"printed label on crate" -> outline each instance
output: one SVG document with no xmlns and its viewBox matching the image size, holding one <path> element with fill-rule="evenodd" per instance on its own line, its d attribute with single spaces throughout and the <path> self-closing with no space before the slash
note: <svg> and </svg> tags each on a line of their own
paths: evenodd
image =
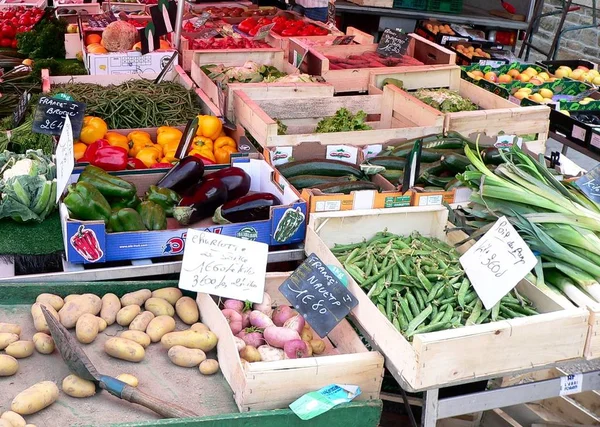
<svg viewBox="0 0 600 427">
<path fill-rule="evenodd" d="M 302 50 L 294 50 L 293 53 L 293 59 L 292 63 L 294 67 L 299 68 L 304 61 L 305 58 L 308 52 L 308 49 L 304 49 L 299 46 L 297 47 Z"/>
<path fill-rule="evenodd" d="M 582 391 L 583 379 L 583 375 L 580 373 L 576 374 L 572 374 L 565 376 L 560 377 L 560 386 L 559 395 L 561 396 L 579 393 Z"/>
<path fill-rule="evenodd" d="M 600 134 L 594 132 L 592 135 L 590 142 L 591 145 L 595 147 L 600 149 Z"/>
<path fill-rule="evenodd" d="M 74 168 L 74 152 L 73 143 L 74 141 L 72 128 L 69 116 L 65 116 L 65 123 L 58 142 L 55 155 L 56 159 L 57 190 L 56 201 L 58 203 L 68 183 Z"/>
<path fill-rule="evenodd" d="M 338 36 L 333 40 L 332 44 L 335 45 L 347 45 L 351 44 L 355 37 L 354 35 L 346 35 L 344 36 Z"/>
<path fill-rule="evenodd" d="M 337 200 L 327 200 L 325 201 L 317 201 L 315 205 L 315 212 L 326 212 L 337 211 L 341 210 L 341 201 Z"/>
<path fill-rule="evenodd" d="M 600 166 L 596 166 L 586 174 L 577 180 L 575 184 L 585 195 L 588 199 L 596 203 L 600 203 Z"/>
<path fill-rule="evenodd" d="M 342 161 L 354 164 L 356 164 L 358 153 L 358 147 L 354 147 L 343 145 L 327 145 L 326 159 Z"/>
<path fill-rule="evenodd" d="M 13 128 L 17 127 L 20 125 L 28 110 L 29 103 L 31 98 L 31 94 L 28 89 L 22 93 L 20 97 L 17 105 L 13 113 Z"/>
<path fill-rule="evenodd" d="M 272 23 L 263 26 L 259 29 L 253 39 L 256 40 L 262 40 L 266 39 L 268 35 L 269 35 L 271 30 L 276 24 L 277 23 Z"/>
<path fill-rule="evenodd" d="M 441 195 L 420 196 L 418 206 L 437 206 L 442 204 L 443 200 L 443 195 L 439 194 Z"/>
<path fill-rule="evenodd" d="M 388 196 L 390 197 L 385 197 L 384 202 L 384 208 L 390 208 L 403 207 L 410 206 L 410 200 L 411 200 L 410 196 Z"/>
<path fill-rule="evenodd" d="M 65 117 L 69 115 L 70 120 L 73 132 L 73 136 L 78 138 L 82 127 L 84 118 L 86 105 L 82 103 L 47 97 L 44 96 L 40 98 L 33 120 L 32 132 L 51 135 L 61 135 L 65 121 Z"/>
<path fill-rule="evenodd" d="M 179 282 L 179 288 L 197 292 L 201 292 L 228 298 L 232 298 L 260 303 L 263 298 L 268 251 L 268 245 L 261 243 L 188 228 Z"/>
<path fill-rule="evenodd" d="M 293 147 L 289 146 L 290 147 L 276 147 L 270 154 L 271 164 L 275 166 L 287 163 L 292 156 L 293 152 Z"/>
<path fill-rule="evenodd" d="M 377 53 L 384 56 L 401 57 L 406 54 L 408 47 L 409 47 L 411 38 L 405 33 L 398 29 L 392 29 L 388 28 L 384 30 L 377 48 Z"/>
<path fill-rule="evenodd" d="M 505 216 L 502 216 L 484 236 L 464 254 L 460 258 L 460 262 L 485 308 L 489 310 L 519 283 L 536 264 L 537 260 L 529 248 Z"/>
<path fill-rule="evenodd" d="M 572 134 L 571 132 L 572 137 L 581 141 L 585 141 L 586 132 L 585 129 L 575 125 L 573 125 Z"/>
<path fill-rule="evenodd" d="M 324 263 L 315 254 L 311 254 L 290 276 L 279 288 L 280 292 L 286 297 L 292 306 L 301 314 L 320 337 L 324 337 L 359 303 Z"/>
<path fill-rule="evenodd" d="M 498 135 L 494 144 L 494 147 L 499 148 L 506 149 L 510 149 L 514 144 L 516 138 L 516 144 L 520 149 L 522 145 L 523 139 L 514 135 Z"/>
</svg>

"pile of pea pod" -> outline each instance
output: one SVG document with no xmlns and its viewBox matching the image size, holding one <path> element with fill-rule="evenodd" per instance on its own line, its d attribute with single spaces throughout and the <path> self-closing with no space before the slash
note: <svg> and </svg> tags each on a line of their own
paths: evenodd
<svg viewBox="0 0 600 427">
<path fill-rule="evenodd" d="M 411 340 L 415 334 L 424 333 L 538 314 L 527 299 L 514 289 L 504 297 L 491 310 L 486 310 L 459 262 L 459 255 L 454 248 L 436 238 L 428 238 L 415 233 L 410 236 L 403 237 L 384 231 L 363 242 L 345 245 L 335 245 L 331 250 L 347 271 L 367 294 L 371 300 L 405 338 Z"/>
</svg>

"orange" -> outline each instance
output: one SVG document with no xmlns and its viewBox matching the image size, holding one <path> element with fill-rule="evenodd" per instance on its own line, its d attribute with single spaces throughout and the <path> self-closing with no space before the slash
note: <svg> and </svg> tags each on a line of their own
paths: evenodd
<svg viewBox="0 0 600 427">
<path fill-rule="evenodd" d="M 99 44 L 94 44 L 96 45 L 91 45 L 87 47 L 87 49 L 88 53 L 97 54 L 109 53 L 108 52 L 103 46 Z"/>
<path fill-rule="evenodd" d="M 102 38 L 99 34 L 91 33 L 86 36 L 85 41 L 86 45 L 94 44 L 96 43 L 100 43 L 102 39 Z"/>
</svg>

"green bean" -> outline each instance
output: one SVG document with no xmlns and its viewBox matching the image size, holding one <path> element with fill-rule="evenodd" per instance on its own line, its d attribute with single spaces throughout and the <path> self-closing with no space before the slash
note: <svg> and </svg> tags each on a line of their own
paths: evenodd
<svg viewBox="0 0 600 427">
<path fill-rule="evenodd" d="M 526 315 L 521 313 L 517 312 L 514 311 L 502 304 L 500 307 L 500 312 L 504 314 L 506 317 L 511 318 L 522 317 L 526 317 Z"/>
<path fill-rule="evenodd" d="M 416 316 L 415 317 L 409 324 L 406 332 L 408 337 L 413 335 L 412 334 L 418 326 L 419 326 L 428 318 L 431 313 L 433 309 L 431 305 L 428 305 L 423 311 Z"/>
<path fill-rule="evenodd" d="M 484 322 L 491 314 L 491 310 L 484 310 L 475 322 L 476 324 L 480 324 Z"/>
<path fill-rule="evenodd" d="M 408 321 L 401 307 L 400 308 L 398 303 L 396 303 L 396 308 L 397 316 L 401 330 L 405 330 L 408 326 Z M 412 317 L 411 315 L 411 319 L 412 321 Z"/>
<path fill-rule="evenodd" d="M 416 273 L 417 277 L 423 286 L 427 291 L 428 292 L 430 292 L 432 288 L 432 286 L 430 282 L 423 274 L 418 268 L 416 271 Z"/>
<path fill-rule="evenodd" d="M 444 283 L 442 282 L 438 282 L 433 286 L 431 290 L 428 294 L 426 301 L 428 303 L 432 301 L 436 298 L 438 292 L 444 285 Z"/>
<path fill-rule="evenodd" d="M 430 323 L 438 323 L 444 317 L 445 313 L 445 312 L 440 310 L 436 315 L 432 317 L 432 319 Z M 434 308 L 435 310 L 435 307 Z"/>
<path fill-rule="evenodd" d="M 375 282 L 384 276 L 389 271 L 393 268 L 395 264 L 394 265 L 393 263 L 388 266 L 384 268 L 375 275 L 367 279 L 362 285 L 362 286 L 366 286 L 370 284 Z M 374 265 L 375 269 L 376 265 Z"/>
<path fill-rule="evenodd" d="M 520 313 L 526 315 L 535 315 L 539 314 L 539 313 L 531 308 L 526 306 L 522 306 L 519 304 L 507 303 L 503 303 L 504 306 L 518 313 Z"/>
<path fill-rule="evenodd" d="M 400 324 L 398 318 L 394 317 L 391 321 L 394 327 L 400 332 L 402 332 L 402 329 Z"/>
<path fill-rule="evenodd" d="M 498 320 L 499 313 L 500 309 L 501 301 L 498 301 L 492 308 L 491 318 L 493 322 L 494 321 Z"/>
<path fill-rule="evenodd" d="M 468 304 L 469 304 L 477 298 L 477 295 L 476 291 L 472 290 L 465 296 L 465 303 Z"/>
<path fill-rule="evenodd" d="M 347 265 L 348 264 L 351 264 L 353 259 L 359 254 L 360 248 L 358 247 L 354 249 L 353 249 L 346 260 Z"/>
<path fill-rule="evenodd" d="M 447 307 L 443 317 L 442 317 L 441 321 L 445 322 L 449 322 L 452 318 L 454 314 L 454 310 L 452 306 L 451 305 L 447 305 L 449 306 Z"/>
</svg>

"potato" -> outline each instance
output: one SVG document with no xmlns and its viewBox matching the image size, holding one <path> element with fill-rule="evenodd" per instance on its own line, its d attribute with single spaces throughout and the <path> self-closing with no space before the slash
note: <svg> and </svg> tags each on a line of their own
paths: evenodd
<svg viewBox="0 0 600 427">
<path fill-rule="evenodd" d="M 100 297 L 94 294 L 88 293 L 81 295 L 86 299 L 87 299 L 90 305 L 91 310 L 90 313 L 96 316 L 100 313 L 102 305 L 102 301 Z"/>
<path fill-rule="evenodd" d="M 77 297 L 82 296 L 79 294 L 69 294 L 71 295 L 67 295 L 64 299 L 64 302 L 65 304 L 71 301 L 74 301 Z"/>
<path fill-rule="evenodd" d="M 13 400 L 11 404 L 11 410 L 21 415 L 28 415 L 33 414 L 45 408 L 55 402 L 58 398 L 59 394 L 59 390 L 55 383 L 48 381 L 43 381 L 28 388 L 17 395 Z"/>
<path fill-rule="evenodd" d="M 150 338 L 152 342 L 156 342 L 160 341 L 163 336 L 167 333 L 174 331 L 176 326 L 175 320 L 171 316 L 158 316 L 151 320 L 146 330 L 146 332 Z"/>
<path fill-rule="evenodd" d="M 21 326 L 17 324 L 8 323 L 4 323 L 0 322 L 0 333 L 11 333 L 20 336 L 21 332 Z"/>
<path fill-rule="evenodd" d="M 155 317 L 153 313 L 149 311 L 144 311 L 135 317 L 133 321 L 129 324 L 129 329 L 134 330 L 145 332 L 148 326 L 151 321 Z"/>
<path fill-rule="evenodd" d="M 206 332 L 211 330 L 204 324 L 200 322 L 198 322 L 191 325 L 190 329 L 195 331 L 202 332 Z"/>
<path fill-rule="evenodd" d="M 120 374 L 115 378 L 127 384 L 132 387 L 137 387 L 139 383 L 139 380 L 134 376 L 130 374 Z"/>
<path fill-rule="evenodd" d="M 31 312 L 35 329 L 39 332 L 50 333 L 46 319 L 41 309 L 43 305 L 48 311 L 56 320 L 60 320 L 59 314 L 56 311 L 52 306 L 46 303 L 41 303 L 35 302 L 31 308 Z"/>
<path fill-rule="evenodd" d="M 8 355 L 13 357 L 17 359 L 26 358 L 32 355 L 34 351 L 35 347 L 33 341 L 29 341 L 21 340 L 22 341 L 17 341 L 11 344 L 5 348 L 5 353 Z"/>
<path fill-rule="evenodd" d="M 2 419 L 0 419 L 0 427 L 13 427 L 11 423 L 9 421 Z"/>
<path fill-rule="evenodd" d="M 141 307 L 138 305 L 130 305 L 124 307 L 117 313 L 116 320 L 119 325 L 124 326 L 128 326 L 141 311 Z"/>
<path fill-rule="evenodd" d="M 72 397 L 79 398 L 92 397 L 96 392 L 96 386 L 92 381 L 86 380 L 75 375 L 71 374 L 64 378 L 62 384 L 62 388 L 63 392 Z"/>
<path fill-rule="evenodd" d="M 96 316 L 89 313 L 85 313 L 77 320 L 76 327 L 76 336 L 79 342 L 84 344 L 88 344 L 94 341 L 98 334 L 99 328 L 99 324 Z"/>
<path fill-rule="evenodd" d="M 172 363 L 178 366 L 183 367 L 193 367 L 197 366 L 206 359 L 206 355 L 202 350 L 196 349 L 189 349 L 179 345 L 177 345 L 170 348 L 168 352 L 168 356 Z"/>
<path fill-rule="evenodd" d="M 116 319 L 116 315 L 121 308 L 121 302 L 117 296 L 112 293 L 107 293 L 102 298 L 102 306 L 100 314 L 100 317 L 106 321 L 107 325 L 111 325 L 115 323 Z"/>
<path fill-rule="evenodd" d="M 175 306 L 176 312 L 177 314 L 184 323 L 191 325 L 197 322 L 199 318 L 199 312 L 197 304 L 195 300 L 189 297 L 181 297 L 177 302 Z"/>
<path fill-rule="evenodd" d="M 199 365 L 199 369 L 202 374 L 205 375 L 211 375 L 216 373 L 219 369 L 219 364 L 217 360 L 211 359 L 206 359 Z"/>
<path fill-rule="evenodd" d="M 0 350 L 6 349 L 5 348 L 9 345 L 19 340 L 19 335 L 12 333 L 0 333 Z"/>
<path fill-rule="evenodd" d="M 169 288 L 164 288 L 156 290 L 152 292 L 151 296 L 155 298 L 161 298 L 167 301 L 174 306 L 178 300 L 182 297 L 182 293 L 180 289 L 175 287 L 167 287 Z"/>
<path fill-rule="evenodd" d="M 170 316 L 174 316 L 175 312 L 174 307 L 165 300 L 161 298 L 149 298 L 144 305 L 145 309 L 151 312 L 156 316 L 166 315 Z"/>
<path fill-rule="evenodd" d="M 201 332 L 190 330 L 185 331 L 171 332 L 166 334 L 161 338 L 161 342 L 164 348 L 169 349 L 177 344 L 188 348 L 200 349 L 206 352 L 211 350 L 217 345 L 217 338 L 215 334 L 209 331 L 205 332 Z"/>
<path fill-rule="evenodd" d="M 11 411 L 5 411 L 0 417 L 0 419 L 5 420 L 10 423 L 13 427 L 24 427 L 26 426 L 26 422 L 24 418 L 20 415 L 15 412 Z"/>
<path fill-rule="evenodd" d="M 94 315 L 94 316 L 98 314 L 101 306 L 101 300 L 97 296 L 90 294 L 85 294 L 69 299 L 58 313 L 60 317 L 60 322 L 67 328 L 74 328 L 78 319 L 84 314 L 88 313 Z"/>
<path fill-rule="evenodd" d="M 106 321 L 100 317 L 96 316 L 96 319 L 98 323 L 98 332 L 100 332 L 104 331 L 107 327 L 108 326 Z"/>
<path fill-rule="evenodd" d="M 146 300 L 150 298 L 152 293 L 149 289 L 143 289 L 137 291 L 125 294 L 121 298 L 120 302 L 123 307 L 131 305 L 135 305 L 142 306 L 146 301 Z"/>
<path fill-rule="evenodd" d="M 43 354 L 51 354 L 55 348 L 55 344 L 53 338 L 49 335 L 41 332 L 37 332 L 33 337 L 34 346 L 38 353 Z"/>
<path fill-rule="evenodd" d="M 134 362 L 139 362 L 145 358 L 145 350 L 141 345 L 131 340 L 118 337 L 113 337 L 106 341 L 104 347 L 106 353 L 113 357 L 124 360 Z"/>
<path fill-rule="evenodd" d="M 51 306 L 55 309 L 53 310 L 59 311 L 64 305 L 64 300 L 59 296 L 54 294 L 46 293 L 42 293 L 36 298 L 36 302 L 42 303 L 46 303 L 46 304 Z"/>
<path fill-rule="evenodd" d="M 122 338 L 130 340 L 135 342 L 142 346 L 143 348 L 147 348 L 150 344 L 151 340 L 147 333 L 141 331 L 131 330 L 127 330 L 122 332 L 120 336 Z"/>
<path fill-rule="evenodd" d="M 32 424 L 28 424 L 24 427 L 38 427 L 36 425 Z"/>
<path fill-rule="evenodd" d="M 18 370 L 19 365 L 17 360 L 13 357 L 5 354 L 0 354 L 0 377 L 11 376 L 15 374 Z"/>
</svg>

